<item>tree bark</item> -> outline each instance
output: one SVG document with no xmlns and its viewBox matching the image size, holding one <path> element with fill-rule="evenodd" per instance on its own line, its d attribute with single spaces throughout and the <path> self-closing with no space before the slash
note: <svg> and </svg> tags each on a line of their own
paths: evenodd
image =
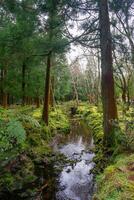
<svg viewBox="0 0 134 200">
<path fill-rule="evenodd" d="M 113 68 L 112 49 L 112 43 L 111 39 L 110 26 L 108 8 L 108 4 L 107 0 L 100 0 L 99 3 L 99 12 L 100 32 L 100 36 L 101 56 L 101 64 L 102 78 L 101 83 L 102 89 L 101 87 L 102 93 L 103 113 L 104 133 L 104 138 L 103 143 L 106 148 L 113 146 L 113 137 L 114 137 L 113 133 L 114 129 L 114 125 L 111 122 L 112 120 L 117 119 L 117 109 L 116 105 L 114 87 Z"/>
<path fill-rule="evenodd" d="M 51 61 L 51 52 L 50 52 L 47 57 L 47 62 L 46 73 L 46 77 L 45 81 L 46 79 L 45 86 L 45 92 L 44 103 L 43 107 L 42 120 L 46 123 L 44 124 L 48 125 L 49 109 L 49 105 L 50 93 L 50 75 Z"/>
<path fill-rule="evenodd" d="M 51 77 L 50 86 L 50 102 L 49 102 L 51 107 L 54 107 L 55 102 L 54 95 L 54 77 L 55 76 Z"/>
<path fill-rule="evenodd" d="M 26 105 L 25 104 L 25 84 L 26 86 L 25 80 L 26 70 L 26 66 L 25 62 L 23 62 L 22 69 L 22 106 Z"/>
<path fill-rule="evenodd" d="M 3 69 L 3 72 L 2 83 L 3 81 L 2 86 L 2 92 L 3 90 L 2 97 L 2 106 L 5 108 L 9 107 L 8 106 L 8 97 L 7 92 L 3 89 L 5 89 L 4 86 L 4 81 L 6 80 L 7 70 L 8 69 Z"/>
<path fill-rule="evenodd" d="M 4 77 L 3 70 L 4 69 L 1 69 L 0 78 L 0 103 L 2 106 L 3 102 L 3 77 L 4 79 L 3 75 Z"/>
<path fill-rule="evenodd" d="M 8 97 L 7 93 L 4 92 L 3 95 L 3 101 L 2 106 L 5 108 L 9 107 L 8 106 Z"/>
<path fill-rule="evenodd" d="M 36 107 L 39 108 L 40 106 L 40 98 L 37 96 L 35 99 Z"/>
</svg>

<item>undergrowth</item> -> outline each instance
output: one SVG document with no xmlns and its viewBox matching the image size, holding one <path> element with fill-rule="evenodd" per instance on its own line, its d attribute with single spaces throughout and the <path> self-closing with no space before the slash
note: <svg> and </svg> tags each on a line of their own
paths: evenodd
<svg viewBox="0 0 134 200">
<path fill-rule="evenodd" d="M 36 108 L 25 106 L 27 107 L 17 107 L 7 110 L 0 107 L 0 177 L 0 198 L 3 198 L 2 194 L 6 192 L 11 193 L 17 190 L 19 195 L 22 199 L 28 196 L 33 196 L 37 191 L 37 187 L 35 190 L 34 182 L 40 183 L 39 177 L 36 174 L 36 166 L 44 165 L 44 169 L 51 158 L 52 150 L 50 144 L 52 137 L 54 137 L 57 131 L 61 134 L 66 134 L 69 130 L 69 121 L 67 116 L 61 109 L 61 107 L 58 107 L 50 112 L 50 123 L 48 127 L 42 122 L 41 117 L 41 109 L 34 109 Z"/>
<path fill-rule="evenodd" d="M 96 164 L 95 170 L 94 171 L 96 174 L 97 191 L 93 199 L 96 200 L 134 200 L 134 121 L 133 123 L 134 111 L 132 107 L 131 109 L 124 114 L 119 108 L 119 118 L 118 123 L 115 124 L 116 129 L 115 134 L 115 144 L 113 148 L 113 154 L 110 159 L 105 156 L 102 151 L 103 147 L 102 144 L 103 140 L 102 113 L 101 108 L 93 106 L 90 106 L 86 104 L 81 104 L 78 109 L 78 114 L 82 115 L 84 120 L 86 121 L 93 135 L 95 146 L 95 153 L 96 155 L 94 160 Z"/>
</svg>

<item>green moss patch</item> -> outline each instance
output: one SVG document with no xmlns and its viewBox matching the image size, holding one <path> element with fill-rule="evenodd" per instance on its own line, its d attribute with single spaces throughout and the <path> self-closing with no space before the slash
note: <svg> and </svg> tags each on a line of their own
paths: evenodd
<svg viewBox="0 0 134 200">
<path fill-rule="evenodd" d="M 108 166 L 104 171 L 104 173 L 98 176 L 97 175 L 97 179 L 98 191 L 96 195 L 94 195 L 94 200 L 130 200 L 134 199 L 134 158 L 134 154 L 130 155 L 123 155 L 119 156 L 115 159 L 115 163 L 113 163 L 113 165 Z"/>
</svg>

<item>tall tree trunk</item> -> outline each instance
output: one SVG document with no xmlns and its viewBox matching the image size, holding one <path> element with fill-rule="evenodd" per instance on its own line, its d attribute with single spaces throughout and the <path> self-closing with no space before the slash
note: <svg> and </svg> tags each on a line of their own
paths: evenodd
<svg viewBox="0 0 134 200">
<path fill-rule="evenodd" d="M 25 62 L 23 62 L 22 69 L 22 104 L 24 107 L 25 103 L 25 84 L 26 86 L 25 80 L 26 70 L 26 66 Z"/>
<path fill-rule="evenodd" d="M 50 52 L 47 57 L 47 62 L 46 73 L 46 77 L 45 81 L 46 79 L 45 86 L 45 93 L 44 102 L 43 109 L 42 118 L 46 125 L 48 125 L 49 108 L 49 104 L 50 92 L 50 75 L 51 61 L 51 52 Z"/>
<path fill-rule="evenodd" d="M 4 85 L 3 86 L 3 91 L 2 104 L 3 107 L 6 108 L 8 107 L 8 95 L 6 91 L 4 89 Z M 3 85 L 4 83 L 4 82 L 6 79 L 7 73 L 7 69 L 3 69 Z"/>
<path fill-rule="evenodd" d="M 131 102 L 130 104 L 130 98 L 129 89 L 128 87 L 127 94 L 127 110 L 129 110 L 130 106 Z"/>
<path fill-rule="evenodd" d="M 9 107 L 8 106 L 8 97 L 7 93 L 4 92 L 3 95 L 3 101 L 2 106 L 5 108 Z"/>
<path fill-rule="evenodd" d="M 50 102 L 49 102 L 51 107 L 54 107 L 55 102 L 54 95 L 54 76 L 51 77 L 50 86 Z"/>
<path fill-rule="evenodd" d="M 97 54 L 98 66 L 97 64 L 98 71 L 98 75 L 97 88 L 97 106 L 99 104 L 99 100 L 101 95 L 100 93 L 100 89 L 101 77 L 101 67 L 100 62 L 101 64 L 100 59 L 100 55 L 98 50 Z"/>
<path fill-rule="evenodd" d="M 39 108 L 40 106 L 40 99 L 38 95 L 35 99 L 36 107 Z"/>
<path fill-rule="evenodd" d="M 127 91 L 125 87 L 123 88 L 122 89 L 122 100 L 125 105 L 126 103 Z"/>
<path fill-rule="evenodd" d="M 4 79 L 3 75 L 4 77 L 3 69 L 1 69 L 0 78 L 0 102 L 1 106 L 3 103 L 3 77 Z"/>
<path fill-rule="evenodd" d="M 112 43 L 111 39 L 110 26 L 108 8 L 108 4 L 107 0 L 100 0 L 99 3 L 99 10 L 100 30 L 100 35 L 101 55 L 101 59 L 102 79 L 102 83 L 101 81 L 102 87 L 102 97 L 103 109 L 104 137 L 104 147 L 106 147 L 107 148 L 112 146 L 113 144 L 113 137 L 114 126 L 111 122 L 112 120 L 117 119 L 117 109 L 116 105 L 114 87 L 113 70 L 112 51 Z"/>
</svg>

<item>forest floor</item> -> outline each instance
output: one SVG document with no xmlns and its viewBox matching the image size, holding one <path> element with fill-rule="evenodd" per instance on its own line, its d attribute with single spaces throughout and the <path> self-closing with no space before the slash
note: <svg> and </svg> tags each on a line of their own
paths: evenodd
<svg viewBox="0 0 134 200">
<path fill-rule="evenodd" d="M 53 199 L 49 195 L 52 189 L 51 185 L 54 184 L 54 179 L 49 179 L 49 175 L 53 177 L 53 163 L 57 160 L 59 155 L 54 155 L 51 146 L 53 142 L 53 138 L 57 135 L 68 134 L 70 129 L 70 123 L 68 113 L 71 103 L 67 103 L 58 106 L 50 111 L 50 122 L 47 128 L 41 121 L 41 108 L 37 108 L 30 106 L 20 107 L 16 106 L 7 110 L 0 108 L 0 132 L 1 136 L 0 147 L 0 176 L 1 174 L 0 183 L 0 199 L 4 200 L 9 199 L 17 199 L 31 197 L 37 195 L 39 195 L 42 189 L 46 188 L 48 195 L 48 199 Z M 100 107 L 90 106 L 86 103 L 81 103 L 77 110 L 75 117 L 80 117 L 86 122 L 93 135 L 96 148 L 94 150 L 96 155 L 94 159 L 96 166 L 94 170 L 96 174 L 97 191 L 94 196 L 94 200 L 134 200 L 134 129 L 132 121 L 134 112 L 131 108 L 129 112 L 124 113 L 120 111 L 120 124 L 121 129 L 119 133 L 117 130 L 117 146 L 114 147 L 114 154 L 110 159 L 103 156 L 102 147 L 103 130 L 102 125 L 102 111 Z M 42 182 L 42 169 L 47 172 L 43 175 L 45 178 Z M 127 129 L 125 125 L 126 121 L 130 123 Z"/>
</svg>

